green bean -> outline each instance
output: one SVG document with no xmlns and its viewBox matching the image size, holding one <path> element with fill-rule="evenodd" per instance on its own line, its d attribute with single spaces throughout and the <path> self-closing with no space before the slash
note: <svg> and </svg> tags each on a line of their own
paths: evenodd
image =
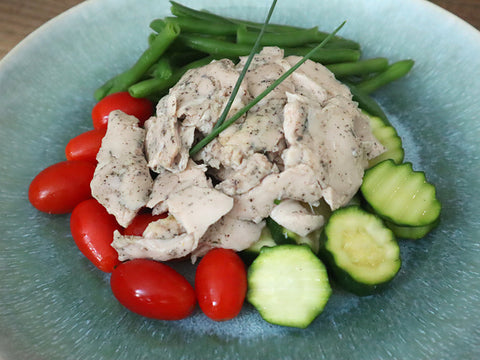
<svg viewBox="0 0 480 360">
<path fill-rule="evenodd" d="M 383 71 L 388 67 L 388 59 L 384 58 L 371 58 L 373 59 L 361 60 L 355 62 L 351 62 L 332 64 L 326 66 L 329 70 L 333 72 L 337 78 L 355 75 L 363 75 L 375 73 Z"/>
<path fill-rule="evenodd" d="M 369 94 L 375 91 L 381 87 L 406 75 L 410 71 L 414 64 L 414 60 L 407 59 L 392 64 L 384 71 L 372 77 L 357 84 L 356 87 L 360 90 L 367 94 Z"/>
<path fill-rule="evenodd" d="M 172 6 L 171 10 L 173 14 L 179 17 L 202 20 L 211 23 L 217 22 L 226 25 L 242 25 L 251 30 L 257 30 L 257 34 L 264 24 L 252 21 L 229 18 L 221 16 L 202 10 L 196 10 L 177 3 L 175 1 L 171 1 Z M 335 36 L 330 41 L 324 48 L 348 48 L 357 50 L 361 47 L 357 42 L 347 39 L 341 37 Z M 305 28 L 290 25 L 272 24 L 268 24 L 266 28 L 266 32 L 280 33 L 287 32 L 305 31 Z M 318 43 L 324 40 L 330 33 L 319 31 L 317 29 L 317 34 L 312 42 Z M 254 40 L 249 42 L 253 44 Z"/>
<path fill-rule="evenodd" d="M 171 12 L 173 15 L 185 17 L 191 17 L 210 22 L 215 23 L 213 22 L 228 23 L 233 23 L 224 17 L 217 15 L 204 11 L 195 10 L 193 9 L 178 3 L 174 1 L 170 1 L 171 5 Z"/>
<path fill-rule="evenodd" d="M 183 34 L 178 38 L 182 44 L 195 50 L 207 53 L 216 57 L 234 57 L 245 56 L 249 54 L 251 49 L 251 45 L 234 43 L 226 41 L 190 34 Z M 350 62 L 357 61 L 360 56 L 360 51 L 349 49 L 317 49 L 311 59 L 324 64 L 328 64 L 342 62 Z M 284 48 L 285 56 L 292 55 L 305 56 L 312 48 L 303 47 L 301 48 Z"/>
<path fill-rule="evenodd" d="M 285 47 L 295 47 L 304 45 L 313 48 L 317 44 L 325 39 L 329 34 L 320 31 L 315 27 L 309 29 L 287 28 L 289 31 L 285 30 L 278 32 L 273 32 L 265 34 L 263 38 L 262 45 Z M 257 30 L 248 30 L 244 25 L 238 27 L 237 34 L 237 42 L 245 44 L 253 44 L 255 41 L 258 34 Z M 345 48 L 359 50 L 361 45 L 351 40 L 336 37 L 331 39 L 329 43 L 323 48 Z"/>
<path fill-rule="evenodd" d="M 168 17 L 164 19 L 166 23 L 173 23 L 178 25 L 181 29 L 182 33 L 200 33 L 210 35 L 236 35 L 237 31 L 238 25 L 226 23 L 212 22 L 193 18 L 189 17 Z"/>
<path fill-rule="evenodd" d="M 351 92 L 353 96 L 353 100 L 357 102 L 359 107 L 367 112 L 372 115 L 381 118 L 386 124 L 390 124 L 390 123 L 386 115 L 382 109 L 376 101 L 366 93 L 350 82 L 344 81 L 345 84 L 349 87 Z"/>
<path fill-rule="evenodd" d="M 205 53 L 200 52 L 189 48 L 185 48 L 180 51 L 180 49 L 171 52 L 168 57 L 171 65 L 174 67 L 181 67 L 191 62 L 201 59 L 205 57 Z"/>
<path fill-rule="evenodd" d="M 164 30 L 157 36 L 153 42 L 141 56 L 133 66 L 129 69 L 106 82 L 103 86 L 96 90 L 94 94 L 95 98 L 99 100 L 109 94 L 122 91 L 126 91 L 130 86 L 140 80 L 148 70 L 162 55 L 174 40 L 178 37 L 180 31 L 179 27 L 168 23 Z"/>
<path fill-rule="evenodd" d="M 151 76 L 157 78 L 164 78 L 162 79 L 168 78 L 172 76 L 172 69 L 169 58 L 167 57 L 161 57 L 157 63 L 152 66 L 150 70 L 151 72 Z"/>
<path fill-rule="evenodd" d="M 345 49 L 330 49 L 323 48 L 316 50 L 314 54 L 310 59 L 317 62 L 324 64 L 330 64 L 344 62 L 354 62 L 359 60 L 361 53 L 359 50 Z M 285 56 L 294 55 L 301 56 L 305 56 L 312 48 L 303 47 L 301 48 L 284 48 Z"/>
<path fill-rule="evenodd" d="M 304 29 L 291 32 L 273 33 L 265 33 L 261 41 L 261 45 L 277 46 L 282 47 L 297 47 L 308 43 L 317 42 L 318 29 L 314 27 L 309 29 Z M 258 36 L 258 31 L 248 31 L 245 26 L 240 26 L 237 31 L 237 43 L 242 44 L 254 44 Z"/>
<path fill-rule="evenodd" d="M 245 44 L 239 44 L 217 39 L 204 37 L 196 35 L 188 34 L 182 34 L 179 38 L 180 42 L 184 45 L 192 49 L 206 53 L 217 57 L 221 56 L 226 57 L 234 57 L 245 56 L 249 54 L 251 50 L 252 46 Z"/>
<path fill-rule="evenodd" d="M 151 21 L 150 25 L 149 25 L 151 29 L 158 33 L 160 33 L 164 29 L 166 25 L 166 21 L 163 19 L 156 19 L 152 21 Z"/>
<path fill-rule="evenodd" d="M 171 1 L 171 10 L 173 14 L 179 17 L 202 20 L 206 21 L 210 24 L 217 22 L 223 25 L 243 25 L 250 29 L 255 29 L 258 31 L 262 28 L 263 23 L 224 17 L 202 10 L 195 10 L 180 4 L 174 1 Z M 326 48 L 337 47 L 355 49 L 356 50 L 360 49 L 360 45 L 354 41 L 335 36 L 330 41 L 325 47 Z M 287 32 L 305 31 L 305 29 L 300 27 L 288 25 L 274 24 L 268 24 L 266 28 L 266 32 L 280 33 Z M 324 40 L 330 33 L 319 31 L 317 29 L 317 34 L 312 42 L 318 43 Z M 256 40 L 250 40 L 251 45 Z"/>
<path fill-rule="evenodd" d="M 151 46 L 153 43 L 158 34 L 156 33 L 151 33 L 150 35 L 149 33 L 148 40 L 148 46 Z"/>
<path fill-rule="evenodd" d="M 167 91 L 171 87 L 177 83 L 180 79 L 188 70 L 202 66 L 203 66 L 209 63 L 213 60 L 213 57 L 206 57 L 188 64 L 184 66 L 179 69 L 175 70 L 169 78 L 153 78 L 139 82 L 130 86 L 128 89 L 129 93 L 134 97 L 142 98 L 147 97 Z"/>
</svg>

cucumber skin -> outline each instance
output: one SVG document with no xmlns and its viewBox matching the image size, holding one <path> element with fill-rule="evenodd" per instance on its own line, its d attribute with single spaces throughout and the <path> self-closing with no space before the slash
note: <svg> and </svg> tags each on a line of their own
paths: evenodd
<svg viewBox="0 0 480 360">
<path fill-rule="evenodd" d="M 400 226 L 395 224 L 388 221 L 385 221 L 386 226 L 391 229 L 397 238 L 416 240 L 423 238 L 434 229 L 437 227 L 440 222 L 440 217 L 434 223 L 423 226 L 412 227 L 404 226 Z"/>
</svg>

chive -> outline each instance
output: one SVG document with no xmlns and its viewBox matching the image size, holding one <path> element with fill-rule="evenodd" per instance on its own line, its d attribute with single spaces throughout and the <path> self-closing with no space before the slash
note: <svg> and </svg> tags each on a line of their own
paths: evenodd
<svg viewBox="0 0 480 360">
<path fill-rule="evenodd" d="M 199 152 L 204 147 L 214 139 L 215 137 L 232 124 L 259 102 L 288 77 L 313 55 L 318 49 L 322 47 L 345 25 L 346 21 L 345 21 L 331 33 L 318 45 L 314 48 L 300 60 L 260 94 L 248 104 L 237 112 L 237 113 L 227 120 L 220 126 L 213 129 L 211 133 L 210 133 L 190 149 L 189 155 L 192 156 Z"/>
<path fill-rule="evenodd" d="M 220 127 L 224 122 L 228 114 L 242 82 L 250 65 L 252 60 L 260 45 L 262 37 L 266 29 L 266 27 L 269 22 L 277 2 L 277 0 L 273 0 L 265 21 L 263 26 L 251 51 L 249 56 L 235 85 L 233 89 L 229 99 L 221 115 L 212 129 L 214 130 Z"/>
</svg>

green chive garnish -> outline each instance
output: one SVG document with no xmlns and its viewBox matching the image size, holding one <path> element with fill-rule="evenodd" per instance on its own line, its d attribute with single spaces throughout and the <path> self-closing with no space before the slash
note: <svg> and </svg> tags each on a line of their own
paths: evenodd
<svg viewBox="0 0 480 360">
<path fill-rule="evenodd" d="M 270 20 L 272 14 L 278 0 L 274 0 L 270 8 L 264 23 L 253 47 L 238 79 L 236 83 L 229 99 L 221 115 L 213 128 L 214 130 L 220 127 L 224 122 L 226 118 L 240 87 L 242 81 L 246 74 L 252 60 L 260 45 L 261 39 L 265 31 Z"/>
</svg>

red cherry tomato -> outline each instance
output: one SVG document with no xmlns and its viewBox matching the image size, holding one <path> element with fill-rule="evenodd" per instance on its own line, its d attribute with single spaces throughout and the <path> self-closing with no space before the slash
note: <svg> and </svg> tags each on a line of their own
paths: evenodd
<svg viewBox="0 0 480 360">
<path fill-rule="evenodd" d="M 111 245 L 113 238 L 113 231 L 122 229 L 113 216 L 107 213 L 106 209 L 95 199 L 90 199 L 82 202 L 74 208 L 70 218 L 70 227 L 73 239 L 81 252 L 100 270 L 106 272 L 112 272 L 115 266 L 120 264 L 117 252 Z"/>
<path fill-rule="evenodd" d="M 90 183 L 93 177 L 95 166 L 91 161 L 64 161 L 50 166 L 40 172 L 32 181 L 29 188 L 28 195 L 30 201 L 33 206 L 39 210 L 47 213 L 60 214 L 71 212 L 76 205 L 85 200 L 91 198 Z"/>
<path fill-rule="evenodd" d="M 129 115 L 133 115 L 139 119 L 139 125 L 142 126 L 145 121 L 153 114 L 153 105 L 151 101 L 145 98 L 134 98 L 127 92 L 118 92 L 106 96 L 95 105 L 92 110 L 92 117 L 94 129 L 107 128 L 108 118 L 111 111 L 116 110 L 120 110 Z"/>
<path fill-rule="evenodd" d="M 183 276 L 167 265 L 156 261 L 145 259 L 134 259 L 121 264 L 114 269 L 110 280 L 111 288 L 114 295 L 121 304 L 131 311 L 146 317 L 163 320 L 177 320 L 182 319 L 188 316 L 193 312 L 196 302 L 194 289 Z"/>
<path fill-rule="evenodd" d="M 156 215 L 152 215 L 151 212 L 140 212 L 125 229 L 123 233 L 125 235 L 142 236 L 142 235 L 149 223 L 157 220 L 162 219 L 167 217 L 167 213 Z"/>
<path fill-rule="evenodd" d="M 67 160 L 82 160 L 91 161 L 96 163 L 96 156 L 101 146 L 102 140 L 106 133 L 106 129 L 95 129 L 83 133 L 71 139 L 68 143 L 65 149 L 65 152 Z"/>
<path fill-rule="evenodd" d="M 242 260 L 233 250 L 217 248 L 209 251 L 202 259 L 198 265 L 195 277 L 195 289 L 199 305 L 205 315 L 214 320 L 219 321 L 229 320 L 237 316 L 241 309 L 246 295 L 247 287 L 247 275 L 245 266 Z"/>
</svg>

